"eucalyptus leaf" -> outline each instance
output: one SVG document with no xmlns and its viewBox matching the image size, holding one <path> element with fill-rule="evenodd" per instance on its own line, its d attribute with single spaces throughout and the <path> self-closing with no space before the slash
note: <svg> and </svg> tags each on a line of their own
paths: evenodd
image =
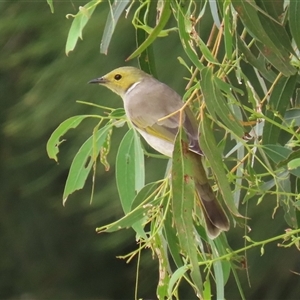
<svg viewBox="0 0 300 300">
<path fill-rule="evenodd" d="M 209 162 L 214 174 L 215 174 L 219 186 L 219 190 L 227 206 L 233 214 L 237 216 L 241 216 L 238 211 L 235 205 L 232 194 L 226 174 L 223 165 L 222 157 L 219 151 L 217 146 L 207 117 L 204 113 L 202 120 L 200 124 L 200 133 L 201 131 L 200 140 L 200 144 L 206 158 Z"/>
<path fill-rule="evenodd" d="M 280 124 L 282 123 L 282 119 L 289 105 L 289 102 L 293 92 L 296 83 L 297 75 L 289 77 L 281 77 L 276 84 L 271 94 L 268 104 L 266 114 L 265 112 L 266 116 L 274 122 L 266 121 L 264 126 L 263 133 L 263 144 L 273 144 L 277 143 L 280 131 L 281 130 L 279 126 L 276 126 L 276 123 Z"/>
<path fill-rule="evenodd" d="M 267 155 L 274 163 L 278 164 L 286 159 L 292 152 L 292 150 L 287 148 L 280 145 L 269 144 L 263 146 L 264 151 Z"/>
<path fill-rule="evenodd" d="M 47 0 L 47 2 L 50 8 L 51 12 L 51 13 L 55 13 L 54 12 L 53 0 Z"/>
<path fill-rule="evenodd" d="M 138 153 L 136 153 L 137 144 L 137 138 L 136 133 L 134 129 L 130 129 L 125 135 L 122 140 L 119 147 L 116 160 L 116 178 L 118 190 L 122 206 L 125 213 L 126 214 L 130 212 L 133 201 L 137 193 L 141 188 L 143 184 L 144 172 L 143 163 L 143 159 L 140 158 L 136 160 Z M 138 178 L 140 176 L 142 179 L 141 183 Z"/>
<path fill-rule="evenodd" d="M 159 34 L 163 29 L 167 23 L 171 15 L 171 9 L 169 1 L 165 1 L 163 5 L 163 7 L 159 21 L 157 25 L 153 30 L 148 37 L 139 47 L 139 48 L 134 51 L 126 60 L 127 61 L 132 59 L 136 57 L 142 53 L 147 47 L 151 45 L 158 36 Z"/>
<path fill-rule="evenodd" d="M 300 11 L 300 3 L 299 1 L 291 0 L 289 2 L 288 13 L 289 11 L 289 25 L 291 33 L 293 37 L 298 48 L 299 50 L 300 48 L 300 17 L 299 19 Z"/>
<path fill-rule="evenodd" d="M 147 238 L 146 234 L 143 229 L 144 225 L 144 222 L 147 222 L 147 218 L 144 216 L 147 216 L 148 212 L 152 210 L 154 206 L 158 205 L 161 200 L 161 197 L 157 197 L 155 191 L 157 188 L 158 184 L 155 182 L 148 184 L 138 193 L 133 201 L 133 205 L 132 210 L 123 217 L 116 221 L 110 224 L 98 228 L 95 230 L 99 233 L 104 232 L 112 232 L 127 228 L 132 227 L 145 239 Z"/>
<path fill-rule="evenodd" d="M 191 218 L 194 205 L 195 187 L 192 177 L 192 169 L 191 162 L 186 154 L 188 146 L 188 142 L 183 130 L 180 129 L 177 135 L 174 147 L 172 165 L 172 208 L 174 217 L 174 221 L 177 231 L 179 243 L 184 252 L 184 253 L 191 265 L 191 277 L 198 294 L 202 296 L 203 290 L 203 285 L 200 271 L 198 265 L 197 247 L 195 245 L 193 219 Z"/>
<path fill-rule="evenodd" d="M 53 132 L 48 140 L 46 148 L 49 158 L 53 159 L 57 162 L 58 160 L 57 155 L 59 152 L 59 145 L 63 142 L 62 138 L 66 133 L 68 131 L 75 128 L 85 119 L 90 117 L 94 117 L 96 116 L 86 115 L 80 115 L 78 116 L 74 116 L 62 122 Z"/>
<path fill-rule="evenodd" d="M 104 30 L 102 39 L 100 47 L 100 53 L 102 53 L 107 54 L 109 45 L 116 26 L 121 15 L 127 6 L 130 2 L 130 0 L 115 0 L 110 8 L 110 12 L 108 15 Z"/>
<path fill-rule="evenodd" d="M 108 125 L 102 128 L 95 133 L 95 137 L 92 136 L 86 140 L 77 153 L 74 158 L 71 165 L 65 186 L 63 196 L 63 204 L 65 204 L 67 200 L 68 196 L 77 190 L 82 189 L 90 172 L 92 167 L 95 163 L 95 158 L 93 158 L 93 153 L 99 153 L 102 146 L 106 139 L 106 137 L 112 125 L 108 123 Z"/>
<path fill-rule="evenodd" d="M 74 18 L 71 27 L 69 31 L 65 50 L 67 56 L 71 51 L 73 51 L 76 45 L 79 38 L 82 39 L 82 33 L 83 29 L 92 15 L 96 7 L 101 1 L 96 0 L 92 0 L 83 6 L 80 6 L 79 9 L 78 13 L 75 15 L 70 15 L 72 14 L 67 15 L 67 18 L 72 17 Z"/>
<path fill-rule="evenodd" d="M 244 130 L 240 122 L 233 113 L 223 96 L 221 91 L 215 82 L 214 76 L 210 68 L 205 68 L 201 70 L 201 76 L 202 80 L 200 82 L 201 87 L 207 108 L 210 113 L 216 121 L 220 118 L 220 119 L 228 129 L 238 137 L 242 137 L 244 134 Z"/>
</svg>

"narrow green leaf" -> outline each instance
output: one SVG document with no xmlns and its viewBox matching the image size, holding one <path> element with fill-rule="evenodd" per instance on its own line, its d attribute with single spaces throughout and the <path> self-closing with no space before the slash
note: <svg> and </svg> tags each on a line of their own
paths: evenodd
<svg viewBox="0 0 300 300">
<path fill-rule="evenodd" d="M 299 19 L 300 13 L 300 2 L 297 0 L 290 0 L 289 2 L 289 6 L 288 10 L 289 14 L 289 25 L 291 33 L 298 48 L 299 50 L 300 48 L 300 17 Z"/>
<path fill-rule="evenodd" d="M 228 129 L 233 132 L 236 136 L 241 137 L 244 135 L 244 130 L 241 124 L 237 119 L 233 112 L 229 107 L 222 94 L 222 93 L 215 83 L 213 74 L 211 68 L 204 68 L 201 72 L 201 79 L 200 83 L 202 91 L 205 101 L 205 103 L 209 112 L 216 121 L 218 120 L 217 115 Z"/>
<path fill-rule="evenodd" d="M 151 44 L 142 52 L 138 58 L 139 65 L 141 69 L 145 72 L 149 74 L 152 74 L 157 79 L 157 75 L 155 63 L 155 57 L 153 49 L 153 45 Z M 146 11 L 146 7 L 143 7 L 139 13 L 137 17 L 141 15 L 148 21 L 156 17 L 155 16 L 156 9 L 151 9 L 152 7 L 151 6 L 155 4 L 154 2 L 150 1 L 150 9 L 149 7 Z M 143 29 L 137 26 L 136 31 L 136 38 L 137 48 L 138 48 L 144 43 L 147 38 L 149 34 Z"/>
<path fill-rule="evenodd" d="M 157 79 L 157 75 L 155 63 L 155 58 L 153 50 L 152 44 L 151 44 L 142 52 L 138 58 L 140 68 L 145 72 L 149 74 L 152 74 Z M 148 35 L 145 31 L 141 29 L 136 29 L 136 34 L 137 48 L 139 48 L 146 39 L 147 35 Z"/>
<path fill-rule="evenodd" d="M 200 61 L 198 56 L 194 48 L 192 48 L 191 43 L 191 37 L 190 39 L 189 33 L 186 28 L 187 27 L 186 23 L 191 22 L 189 18 L 190 18 L 190 14 L 189 16 L 188 13 L 185 14 L 180 6 L 179 2 L 175 10 L 174 8 L 174 12 L 176 19 L 177 17 L 180 40 L 187 55 L 193 64 L 200 70 L 204 68 L 204 66 Z"/>
<path fill-rule="evenodd" d="M 173 154 L 172 167 L 172 208 L 174 217 L 174 221 L 177 231 L 179 241 L 183 252 L 187 257 L 191 265 L 191 277 L 199 295 L 202 295 L 203 291 L 203 287 L 202 280 L 198 264 L 197 249 L 194 233 L 193 219 L 191 218 L 194 206 L 195 188 L 194 182 L 192 178 L 192 167 L 191 162 L 186 154 L 188 151 L 188 142 L 184 133 L 183 130 L 179 130 L 175 142 Z"/>
<path fill-rule="evenodd" d="M 263 146 L 264 151 L 269 158 L 275 163 L 278 164 L 282 161 L 286 160 L 288 156 L 292 153 L 292 150 L 287 148 L 280 145 L 275 145 L 269 144 Z"/>
<path fill-rule="evenodd" d="M 51 13 L 55 13 L 54 12 L 53 0 L 47 0 L 47 2 L 50 8 L 51 12 Z"/>
<path fill-rule="evenodd" d="M 118 190 L 122 206 L 125 213 L 126 214 L 130 212 L 132 204 L 136 194 L 144 185 L 144 157 L 140 145 L 140 141 L 138 136 L 134 129 L 130 129 L 126 134 L 120 144 L 117 155 L 116 162 L 116 178 Z"/>
<path fill-rule="evenodd" d="M 94 117 L 90 115 L 81 115 L 77 116 L 74 116 L 62 122 L 55 130 L 51 135 L 47 143 L 46 147 L 47 153 L 50 159 L 54 159 L 57 163 L 58 160 L 57 155 L 59 152 L 59 145 L 65 140 L 61 140 L 61 139 L 65 134 L 68 130 L 76 128 L 85 118 L 92 117 Z"/>
<path fill-rule="evenodd" d="M 229 94 L 231 98 L 234 98 L 232 94 L 232 91 L 236 91 L 234 92 L 241 94 L 239 95 L 244 95 L 244 91 L 234 86 L 233 86 L 217 77 L 215 77 L 214 80 L 217 86 L 229 96 Z"/>
<path fill-rule="evenodd" d="M 283 207 L 284 213 L 284 218 L 288 225 L 294 228 L 297 228 L 297 221 L 294 203 L 294 199 L 292 199 L 291 194 L 291 181 L 289 172 L 286 170 L 277 175 L 276 182 L 278 193 L 278 197 L 280 205 Z"/>
<path fill-rule="evenodd" d="M 108 133 L 106 137 L 106 139 L 101 148 L 100 153 L 100 161 L 105 168 L 105 171 L 109 171 L 110 167 L 110 165 L 107 159 L 107 156 L 109 153 L 111 145 L 111 137 L 113 132 L 113 128 L 111 128 Z M 96 154 L 97 156 L 97 153 Z"/>
<path fill-rule="evenodd" d="M 135 228 L 136 224 L 142 222 L 144 219 L 145 214 L 147 214 L 151 209 L 151 207 L 138 207 L 121 218 L 117 220 L 117 221 L 101 227 L 96 228 L 96 232 L 99 233 L 105 232 L 109 233 L 110 232 L 114 232 L 122 229 L 131 228 L 129 227 Z M 145 238 L 147 237 L 145 233 L 141 233 L 140 229 L 138 232 L 139 236 L 143 236 Z M 153 202 L 154 204 L 158 203 L 159 198 L 157 201 Z"/>
<path fill-rule="evenodd" d="M 157 197 L 157 195 L 155 192 L 158 186 L 157 182 L 147 184 L 139 193 L 138 193 L 133 201 L 131 211 L 126 214 L 125 216 L 113 223 L 100 227 L 96 229 L 97 233 L 106 232 L 112 232 L 131 227 L 134 227 L 138 223 L 142 224 L 149 211 L 153 209 L 153 206 L 158 205 L 161 200 L 161 197 Z M 142 237 L 146 238 L 146 234 L 144 232 Z"/>
<path fill-rule="evenodd" d="M 135 184 L 136 177 L 135 170 L 136 172 L 135 157 L 135 134 L 133 128 L 126 133 L 121 142 L 118 151 L 116 161 L 116 178 L 117 186 L 123 210 L 127 214 L 130 212 L 132 203 L 135 197 L 136 193 Z"/>
<path fill-rule="evenodd" d="M 283 167 L 281 166 L 285 166 L 292 160 L 300 158 L 300 149 L 293 151 L 289 149 L 290 151 L 290 153 L 287 158 L 283 160 L 278 163 L 278 168 Z M 286 147 L 285 149 L 287 149 Z"/>
<path fill-rule="evenodd" d="M 181 280 L 181 279 L 185 274 L 188 270 L 188 267 L 185 265 L 176 270 L 172 275 L 170 279 L 168 289 L 168 293 L 169 299 L 172 299 L 174 294 L 173 293 L 174 286 L 175 286 L 177 282 Z"/>
<path fill-rule="evenodd" d="M 218 184 L 220 193 L 222 194 L 224 201 L 232 213 L 237 216 L 241 216 L 238 211 L 234 203 L 232 194 L 226 174 L 224 170 L 222 158 L 221 154 L 218 149 L 215 139 L 212 132 L 209 120 L 204 113 L 200 125 L 200 133 L 201 131 L 200 140 L 200 144 L 203 151 L 206 157 L 209 162 L 214 174 L 216 177 Z"/>
<path fill-rule="evenodd" d="M 91 169 L 95 162 L 93 159 L 93 153 L 99 153 L 101 147 L 105 141 L 108 133 L 112 125 L 108 123 L 108 125 L 100 129 L 96 134 L 95 138 L 92 136 L 83 144 L 75 156 L 72 162 L 67 179 L 64 190 L 63 197 L 63 205 L 67 200 L 68 196 L 77 190 L 82 189 L 90 172 Z M 96 148 L 96 149 L 93 148 L 93 144 Z M 94 144 L 95 140 L 96 144 Z"/>
<path fill-rule="evenodd" d="M 134 200 L 137 193 L 141 190 L 145 183 L 144 155 L 141 148 L 140 141 L 139 137 L 134 129 L 130 129 L 123 138 L 120 144 L 117 155 L 116 162 L 116 178 L 117 186 L 121 202 L 122 207 L 125 214 L 128 214 L 131 210 L 132 204 Z M 139 236 L 145 237 L 145 233 L 143 229 L 142 222 L 138 222 L 132 226 Z"/>
<path fill-rule="evenodd" d="M 208 300 L 212 299 L 211 287 L 209 279 L 205 280 L 205 281 L 203 285 L 203 299 Z"/>
<path fill-rule="evenodd" d="M 281 77 L 276 84 L 274 88 L 270 97 L 266 112 L 265 113 L 266 117 L 281 125 L 282 119 L 285 114 L 286 110 L 289 105 L 290 97 L 292 96 L 297 79 L 297 75 L 289 77 Z M 274 124 L 270 122 L 266 122 L 264 126 L 263 133 L 263 144 L 274 144 L 278 143 L 278 139 L 280 132 L 280 128 Z"/>
<path fill-rule="evenodd" d="M 143 150 L 141 146 L 140 137 L 138 133 L 134 129 L 134 143 L 135 163 L 135 191 L 138 192 L 144 187 L 145 183 L 145 171 L 144 158 L 144 154 Z"/>
<path fill-rule="evenodd" d="M 292 170 L 300 167 L 300 158 L 296 158 L 298 159 L 294 159 L 290 161 L 287 165 L 288 166 L 288 170 Z"/>
<path fill-rule="evenodd" d="M 242 21 L 244 25 L 252 36 L 259 41 L 263 42 L 267 42 L 265 43 L 270 46 L 272 45 L 270 39 L 262 26 L 257 13 L 257 9 L 255 7 L 255 1 L 253 0 L 244 1 L 236 0 L 232 0 L 231 2 L 238 15 Z"/>
<path fill-rule="evenodd" d="M 297 168 L 289 170 L 289 173 L 299 178 L 300 178 L 300 167 Z"/>
<path fill-rule="evenodd" d="M 285 28 L 281 22 L 283 18 L 281 17 L 284 13 L 284 0 L 275 1 L 263 0 L 258 0 L 258 4 L 266 13 L 266 15 L 259 12 L 259 17 L 262 24 L 267 31 L 268 35 L 276 46 L 282 51 L 286 50 L 290 53 L 294 53 L 294 49 L 291 45 L 291 41 L 289 36 Z"/>
<path fill-rule="evenodd" d="M 110 8 L 110 12 L 108 15 L 103 34 L 102 40 L 100 46 L 100 53 L 107 54 L 108 48 L 113 34 L 118 21 L 122 13 L 130 2 L 130 0 L 115 0 Z"/>
<path fill-rule="evenodd" d="M 287 110 L 284 116 L 284 121 L 285 121 L 287 125 L 291 126 L 293 124 L 295 126 L 300 126 L 300 109 L 298 108 L 294 108 L 296 109 L 291 109 Z"/>
<path fill-rule="evenodd" d="M 210 8 L 211 12 L 214 22 L 218 29 L 219 27 L 220 29 L 221 23 L 219 16 L 218 4 L 217 1 L 208 1 L 209 3 Z"/>
<path fill-rule="evenodd" d="M 223 4 L 223 8 L 224 24 L 224 39 L 226 55 L 228 60 L 231 60 L 232 58 L 232 46 L 233 48 L 232 41 L 232 37 L 231 28 L 230 28 L 232 24 L 231 11 L 230 6 L 231 8 L 230 2 L 229 0 L 225 0 Z"/>
<path fill-rule="evenodd" d="M 152 44 L 159 34 L 163 29 L 167 23 L 171 15 L 171 11 L 170 2 L 165 0 L 164 4 L 159 21 L 157 25 L 153 30 L 148 37 L 139 47 L 139 48 L 134 51 L 126 60 L 127 61 L 132 59 L 136 57 L 142 53 L 150 44 Z"/>
<path fill-rule="evenodd" d="M 263 56 L 278 70 L 283 74 L 286 76 L 290 76 L 295 74 L 296 73 L 296 69 L 291 65 L 289 55 L 287 52 L 281 52 L 279 56 L 277 49 L 278 50 L 273 44 L 273 46 L 269 46 L 262 42 L 257 41 L 256 44 L 257 47 Z"/>
<path fill-rule="evenodd" d="M 215 64 L 219 64 L 219 63 L 215 57 L 213 55 L 209 49 L 201 38 L 202 37 L 198 37 L 197 40 L 197 42 L 201 52 L 207 61 L 212 63 Z"/>
<path fill-rule="evenodd" d="M 286 165 L 290 174 L 292 174 L 297 177 L 300 177 L 300 168 L 299 164 L 300 160 L 300 150 L 295 150 L 297 151 L 293 151 L 286 159 L 286 160 L 281 161 L 279 165 L 278 166 L 279 168 L 282 164 L 284 166 Z"/>
<path fill-rule="evenodd" d="M 178 237 L 176 228 L 174 225 L 173 219 L 173 215 L 172 211 L 171 211 L 168 206 L 168 210 L 166 214 L 166 218 L 164 224 L 164 233 L 170 253 L 177 267 L 178 268 L 183 266 L 183 263 L 181 255 L 181 249 L 180 249 Z"/>
<path fill-rule="evenodd" d="M 244 292 L 242 288 L 242 285 L 240 281 L 240 274 L 236 271 L 238 271 L 236 266 L 232 261 L 231 263 L 232 268 L 231 266 L 232 271 L 237 287 L 240 294 L 240 299 L 242 300 L 246 300 L 246 298 L 244 294 Z"/>
<path fill-rule="evenodd" d="M 267 69 L 266 67 L 265 58 L 260 55 L 257 59 L 257 57 L 253 55 L 252 51 L 250 51 L 248 47 L 245 43 L 240 37 L 241 36 L 237 35 L 237 42 L 238 48 L 241 53 L 243 53 L 243 57 L 245 61 L 255 68 L 260 72 L 262 76 L 270 82 L 274 82 L 277 76 L 272 69 Z"/>
<path fill-rule="evenodd" d="M 222 265 L 221 261 L 216 260 L 213 264 L 214 273 L 215 277 L 216 287 L 216 298 L 219 299 L 225 299 L 225 295 L 224 290 L 225 286 Z M 220 255 L 215 247 L 214 243 L 211 241 L 210 243 L 213 256 L 216 257 L 217 257 Z"/>
<path fill-rule="evenodd" d="M 225 235 L 220 235 L 220 236 L 209 243 L 212 243 L 213 241 L 215 250 L 213 253 L 213 257 L 217 258 L 224 255 L 228 254 L 229 251 L 231 251 L 230 247 L 228 243 Z M 223 283 L 223 286 L 225 286 L 230 276 L 231 272 L 231 262 L 227 260 L 222 260 L 221 263 L 221 272 L 219 273 L 219 277 L 220 276 L 222 272 L 223 280 L 222 278 Z"/>
<path fill-rule="evenodd" d="M 153 183 L 149 183 L 142 188 L 138 193 L 134 199 L 132 203 L 131 211 L 135 209 L 141 205 L 142 204 L 144 205 L 150 203 L 154 206 L 153 201 L 159 198 L 160 200 L 161 198 L 162 197 L 157 197 L 157 189 L 159 185 L 159 183 L 157 182 L 151 182 Z"/>
<path fill-rule="evenodd" d="M 168 288 L 170 280 L 169 274 L 170 270 L 168 255 L 169 255 L 164 244 L 165 244 L 163 238 L 161 234 L 155 234 L 154 237 L 154 241 L 153 246 L 159 262 L 159 281 L 157 287 L 157 298 L 160 299 L 167 299 L 168 293 Z"/>
<path fill-rule="evenodd" d="M 261 52 L 268 60 L 271 64 L 286 76 L 289 76 L 295 74 L 296 70 L 290 63 L 289 55 L 284 46 L 283 47 L 280 40 L 279 44 L 282 46 L 278 46 L 278 38 L 276 35 L 276 30 L 278 30 L 276 26 L 281 26 L 278 24 L 273 26 L 263 26 L 273 21 L 266 19 L 265 15 L 258 14 L 258 9 L 261 14 L 260 8 L 256 6 L 255 0 L 241 1 L 233 0 L 232 4 L 237 12 L 244 25 L 250 34 L 257 40 L 256 44 L 258 48 Z M 264 24 L 262 24 L 261 19 L 264 20 Z M 281 29 L 280 33 L 281 31 L 285 29 Z"/>
<path fill-rule="evenodd" d="M 69 31 L 65 50 L 67 56 L 69 52 L 73 51 L 76 45 L 79 38 L 82 39 L 82 33 L 83 29 L 87 23 L 94 11 L 96 7 L 101 1 L 102 0 L 92 0 L 85 5 L 79 7 L 79 12 L 75 15 L 69 14 L 66 16 L 67 18 L 72 17 L 74 18 L 71 27 Z"/>
<path fill-rule="evenodd" d="M 266 12 L 274 19 L 278 21 L 280 20 L 280 18 L 285 11 L 284 2 L 286 1 L 284 0 L 271 1 L 267 0 L 259 0 L 260 7 L 261 6 L 263 6 Z"/>
</svg>

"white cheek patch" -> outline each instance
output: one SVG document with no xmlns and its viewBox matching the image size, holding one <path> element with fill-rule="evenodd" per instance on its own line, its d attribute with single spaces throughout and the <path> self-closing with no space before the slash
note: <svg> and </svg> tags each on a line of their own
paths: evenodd
<svg viewBox="0 0 300 300">
<path fill-rule="evenodd" d="M 135 83 L 128 88 L 125 94 L 126 95 L 130 93 L 139 83 L 140 85 L 140 81 L 139 81 Z"/>
</svg>

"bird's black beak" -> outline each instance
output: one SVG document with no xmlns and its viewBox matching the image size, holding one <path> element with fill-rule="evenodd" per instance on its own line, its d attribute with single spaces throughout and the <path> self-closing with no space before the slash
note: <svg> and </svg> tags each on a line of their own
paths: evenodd
<svg viewBox="0 0 300 300">
<path fill-rule="evenodd" d="M 87 83 L 90 84 L 96 84 L 94 83 L 99 84 L 103 84 L 107 82 L 107 81 L 108 80 L 103 77 L 99 77 L 101 78 L 97 78 L 92 80 Z"/>
</svg>

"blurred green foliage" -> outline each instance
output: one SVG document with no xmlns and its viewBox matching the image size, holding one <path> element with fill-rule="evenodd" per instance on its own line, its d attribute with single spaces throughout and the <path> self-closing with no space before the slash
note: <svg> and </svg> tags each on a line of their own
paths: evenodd
<svg viewBox="0 0 300 300">
<path fill-rule="evenodd" d="M 46 143 L 53 130 L 66 118 L 79 114 L 97 113 L 95 108 L 75 103 L 77 99 L 117 107 L 121 106 L 121 100 L 104 89 L 94 89 L 86 82 L 116 67 L 126 64 L 124 60 L 135 50 L 135 35 L 130 20 L 121 16 L 111 43 L 107 56 L 99 55 L 99 45 L 109 8 L 108 3 L 100 4 L 84 31 L 84 41 L 79 41 L 75 50 L 65 57 L 65 44 L 71 22 L 64 17 L 68 13 L 77 13 L 79 2 L 54 1 L 55 13 L 51 14 L 46 2 L 7 1 L 0 3 L 1 13 L 0 31 L 2 43 L 0 61 L 0 78 L 1 102 L 0 117 L 1 129 L 0 166 L 1 170 L 0 229 L 0 299 L 118 299 L 133 299 L 136 269 L 136 259 L 129 264 L 115 257 L 128 253 L 136 248 L 134 232 L 130 229 L 110 234 L 96 235 L 95 228 L 115 220 L 123 215 L 118 198 L 114 176 L 114 164 L 117 148 L 113 146 L 108 158 L 112 168 L 106 173 L 100 166 L 97 171 L 95 196 L 90 205 L 91 176 L 85 188 L 71 196 L 65 207 L 62 206 L 62 193 L 71 160 L 81 145 L 91 134 L 91 128 L 97 124 L 87 120 L 78 128 L 68 133 L 65 141 L 60 147 L 59 164 L 49 160 L 45 150 Z M 299 276 L 291 272 L 300 272 L 299 253 L 295 248 L 283 249 L 274 243 L 266 246 L 263 257 L 257 248 L 247 252 L 247 265 L 239 264 L 238 271 L 247 299 L 297 299 L 300 291 Z M 156 40 L 153 46 L 156 59 L 156 67 L 159 78 L 183 95 L 185 70 L 176 61 L 177 56 L 185 57 L 177 35 L 171 33 L 167 38 Z M 281 209 L 277 211 L 273 220 L 271 213 L 276 201 L 273 197 L 267 195 L 262 203 L 257 204 L 257 197 L 250 200 L 247 206 L 241 206 L 241 212 L 252 218 L 248 221 L 253 233 L 246 233 L 254 240 L 260 240 L 282 233 L 286 226 Z M 153 261 L 150 250 L 143 255 L 139 283 L 140 297 L 154 299 L 158 277 L 157 263 Z M 154 159 L 146 158 L 147 182 L 164 176 L 165 164 L 158 164 Z M 243 228 L 231 228 L 227 236 L 232 249 L 240 248 L 245 244 Z M 226 299 L 238 299 L 239 295 L 234 281 L 231 277 L 226 287 Z M 117 146 L 127 129 L 121 128 L 114 133 L 112 144 Z M 181 299 L 195 299 L 192 291 L 183 285 Z M 207 39 L 208 33 L 202 27 L 203 39 Z"/>
</svg>

